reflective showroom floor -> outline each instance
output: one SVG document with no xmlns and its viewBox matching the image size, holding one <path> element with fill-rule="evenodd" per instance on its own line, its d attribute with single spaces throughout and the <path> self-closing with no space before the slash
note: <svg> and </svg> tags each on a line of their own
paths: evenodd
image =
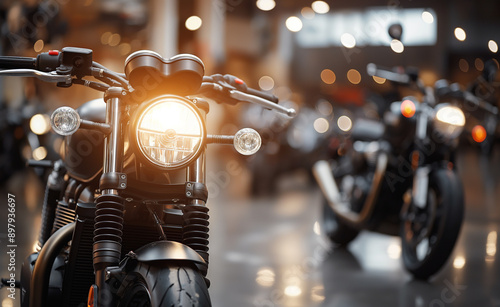
<svg viewBox="0 0 500 307">
<path fill-rule="evenodd" d="M 318 190 L 299 174 L 287 177 L 280 181 L 278 195 L 257 199 L 240 196 L 247 191 L 248 173 L 243 170 L 236 176 L 220 178 L 210 202 L 211 214 L 211 253 L 209 276 L 212 282 L 210 292 L 214 306 L 223 307 L 246 306 L 264 307 L 281 306 L 293 307 L 326 306 L 413 306 L 417 307 L 458 306 L 500 306 L 500 258 L 496 252 L 500 223 L 500 147 L 490 159 L 479 157 L 473 149 L 460 152 L 458 164 L 466 193 L 466 220 L 457 246 L 447 266 L 428 282 L 415 281 L 404 270 L 400 262 L 400 239 L 367 232 L 363 233 L 346 249 L 331 250 L 326 240 L 322 237 L 318 223 L 321 197 Z M 20 262 L 33 246 L 39 224 L 39 202 L 43 189 L 31 173 L 24 172 L 15 176 L 0 192 L 2 200 L 1 225 L 5 225 L 5 206 L 8 192 L 18 194 L 18 254 L 16 258 L 20 270 Z M 7 260 L 5 251 L 5 226 L 1 226 L 0 276 L 6 276 Z M 7 289 L 1 289 L 0 294 L 1 307 L 18 306 L 19 300 L 13 301 L 7 298 Z M 218 171 L 211 171 L 208 176 L 217 182 Z M 220 193 L 219 188 L 223 188 L 229 192 L 225 194 Z"/>
</svg>

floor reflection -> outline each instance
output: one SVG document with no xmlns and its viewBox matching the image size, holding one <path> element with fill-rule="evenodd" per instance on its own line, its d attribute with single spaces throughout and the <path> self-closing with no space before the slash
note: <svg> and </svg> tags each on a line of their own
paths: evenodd
<svg viewBox="0 0 500 307">
<path fill-rule="evenodd" d="M 415 280 L 403 269 L 400 258 L 401 252 L 400 239 L 364 231 L 347 249 L 333 249 L 321 233 L 319 225 L 321 196 L 318 190 L 305 184 L 303 178 L 289 178 L 287 183 L 282 185 L 279 195 L 267 198 L 238 198 L 220 195 L 210 200 L 210 262 L 209 277 L 212 282 L 210 292 L 214 306 L 223 307 L 246 306 L 260 307 L 369 306 L 500 306 L 500 269 L 497 250 L 500 214 L 499 206 L 500 192 L 500 150 L 488 160 L 481 158 L 471 149 L 460 154 L 458 165 L 464 184 L 467 210 L 465 222 L 455 250 L 445 268 L 428 282 Z M 8 192 L 20 196 L 18 203 L 19 230 L 18 269 L 24 257 L 31 251 L 36 240 L 40 221 L 40 206 L 43 188 L 37 178 L 29 171 L 14 177 L 8 185 L 1 188 L 0 197 L 5 197 Z M 7 290 L 3 288 L 0 292 L 0 301 L 4 307 L 18 306 L 19 301 L 15 302 L 7 299 Z M 4 252 L 5 230 L 1 230 L 0 264 L 6 264 L 7 259 Z M 2 277 L 6 276 L 6 265 L 1 265 L 0 272 Z M 5 220 L 6 213 L 3 209 L 0 215 L 1 222 Z M 237 179 L 230 184 L 237 184 Z"/>
</svg>

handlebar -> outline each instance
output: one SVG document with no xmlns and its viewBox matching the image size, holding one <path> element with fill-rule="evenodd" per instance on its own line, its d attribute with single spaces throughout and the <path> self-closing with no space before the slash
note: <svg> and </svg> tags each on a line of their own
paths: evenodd
<svg viewBox="0 0 500 307">
<path fill-rule="evenodd" d="M 413 68 L 409 68 L 395 67 L 391 69 L 379 66 L 373 63 L 369 63 L 367 66 L 367 71 L 368 75 L 381 77 L 393 82 L 405 85 L 409 85 L 416 82 L 418 79 L 418 70 Z"/>
<path fill-rule="evenodd" d="M 46 82 L 56 82 L 58 86 L 66 87 L 76 84 L 84 85 L 100 91 L 106 91 L 109 86 L 120 86 L 129 90 L 129 82 L 124 76 L 109 70 L 97 63 L 92 61 L 92 50 L 82 48 L 66 47 L 59 51 L 51 51 L 39 54 L 36 58 L 5 56 L 0 56 L 0 75 L 35 77 Z M 274 110 L 292 117 L 296 115 L 295 110 L 286 108 L 277 104 L 280 99 L 272 94 L 249 88 L 244 81 L 232 75 L 215 74 L 211 76 L 204 76 L 199 93 L 222 103 L 234 104 L 244 101 L 258 104 L 266 108 Z M 93 76 L 102 82 L 92 81 L 81 79 L 86 76 Z"/>
<path fill-rule="evenodd" d="M 258 104 L 268 109 L 274 110 L 290 117 L 295 117 L 297 112 L 293 109 L 286 108 L 278 104 L 279 99 L 274 95 L 250 88 L 245 84 L 243 80 L 231 75 L 223 75 L 217 74 L 215 75 L 203 77 L 203 82 L 199 93 L 220 103 L 235 104 L 241 102 L 246 102 Z"/>
<path fill-rule="evenodd" d="M 5 69 L 36 69 L 36 58 L 25 57 L 7 56 L 0 56 L 0 68 Z"/>
<path fill-rule="evenodd" d="M 204 82 L 209 82 L 218 84 L 223 87 L 229 89 L 235 89 L 241 92 L 245 93 L 262 98 L 271 102 L 275 103 L 279 103 L 279 98 L 272 94 L 261 91 L 251 88 L 249 88 L 243 80 L 235 76 L 227 74 L 226 75 L 216 74 L 215 75 L 202 77 Z"/>
</svg>

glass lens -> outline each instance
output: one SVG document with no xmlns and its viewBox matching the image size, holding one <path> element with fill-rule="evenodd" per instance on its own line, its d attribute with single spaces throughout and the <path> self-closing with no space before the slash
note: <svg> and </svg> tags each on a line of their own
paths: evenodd
<svg viewBox="0 0 500 307">
<path fill-rule="evenodd" d="M 77 131 L 80 125 L 80 118 L 78 113 L 73 109 L 69 107 L 60 107 L 53 112 L 51 118 L 51 125 L 53 129 L 57 134 L 64 135 L 70 135 Z"/>
<path fill-rule="evenodd" d="M 181 101 L 173 99 L 167 99 L 148 108 L 143 114 L 139 122 L 138 129 L 138 137 L 139 145 L 142 151 L 150 161 L 157 165 L 164 167 L 173 167 L 181 165 L 187 162 L 192 157 L 196 155 L 201 146 L 203 134 L 202 122 L 198 114 L 191 106 Z"/>
</svg>

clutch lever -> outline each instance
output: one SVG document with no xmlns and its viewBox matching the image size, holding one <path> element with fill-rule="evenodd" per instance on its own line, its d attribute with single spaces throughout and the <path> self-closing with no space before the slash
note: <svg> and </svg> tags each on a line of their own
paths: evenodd
<svg viewBox="0 0 500 307">
<path fill-rule="evenodd" d="M 286 115 L 293 118 L 297 115 L 296 111 L 292 108 L 287 108 L 260 97 L 249 94 L 244 93 L 237 90 L 229 90 L 230 97 L 238 101 L 244 101 L 252 103 L 258 104 L 266 108 L 274 110 L 278 112 Z"/>
<path fill-rule="evenodd" d="M 0 70 L 0 76 L 7 76 L 30 77 L 36 77 L 36 78 L 46 82 L 51 82 L 60 83 L 71 84 L 73 78 L 69 75 L 61 75 L 54 72 L 42 72 L 37 70 L 29 69 L 11 69 L 7 70 Z"/>
</svg>

